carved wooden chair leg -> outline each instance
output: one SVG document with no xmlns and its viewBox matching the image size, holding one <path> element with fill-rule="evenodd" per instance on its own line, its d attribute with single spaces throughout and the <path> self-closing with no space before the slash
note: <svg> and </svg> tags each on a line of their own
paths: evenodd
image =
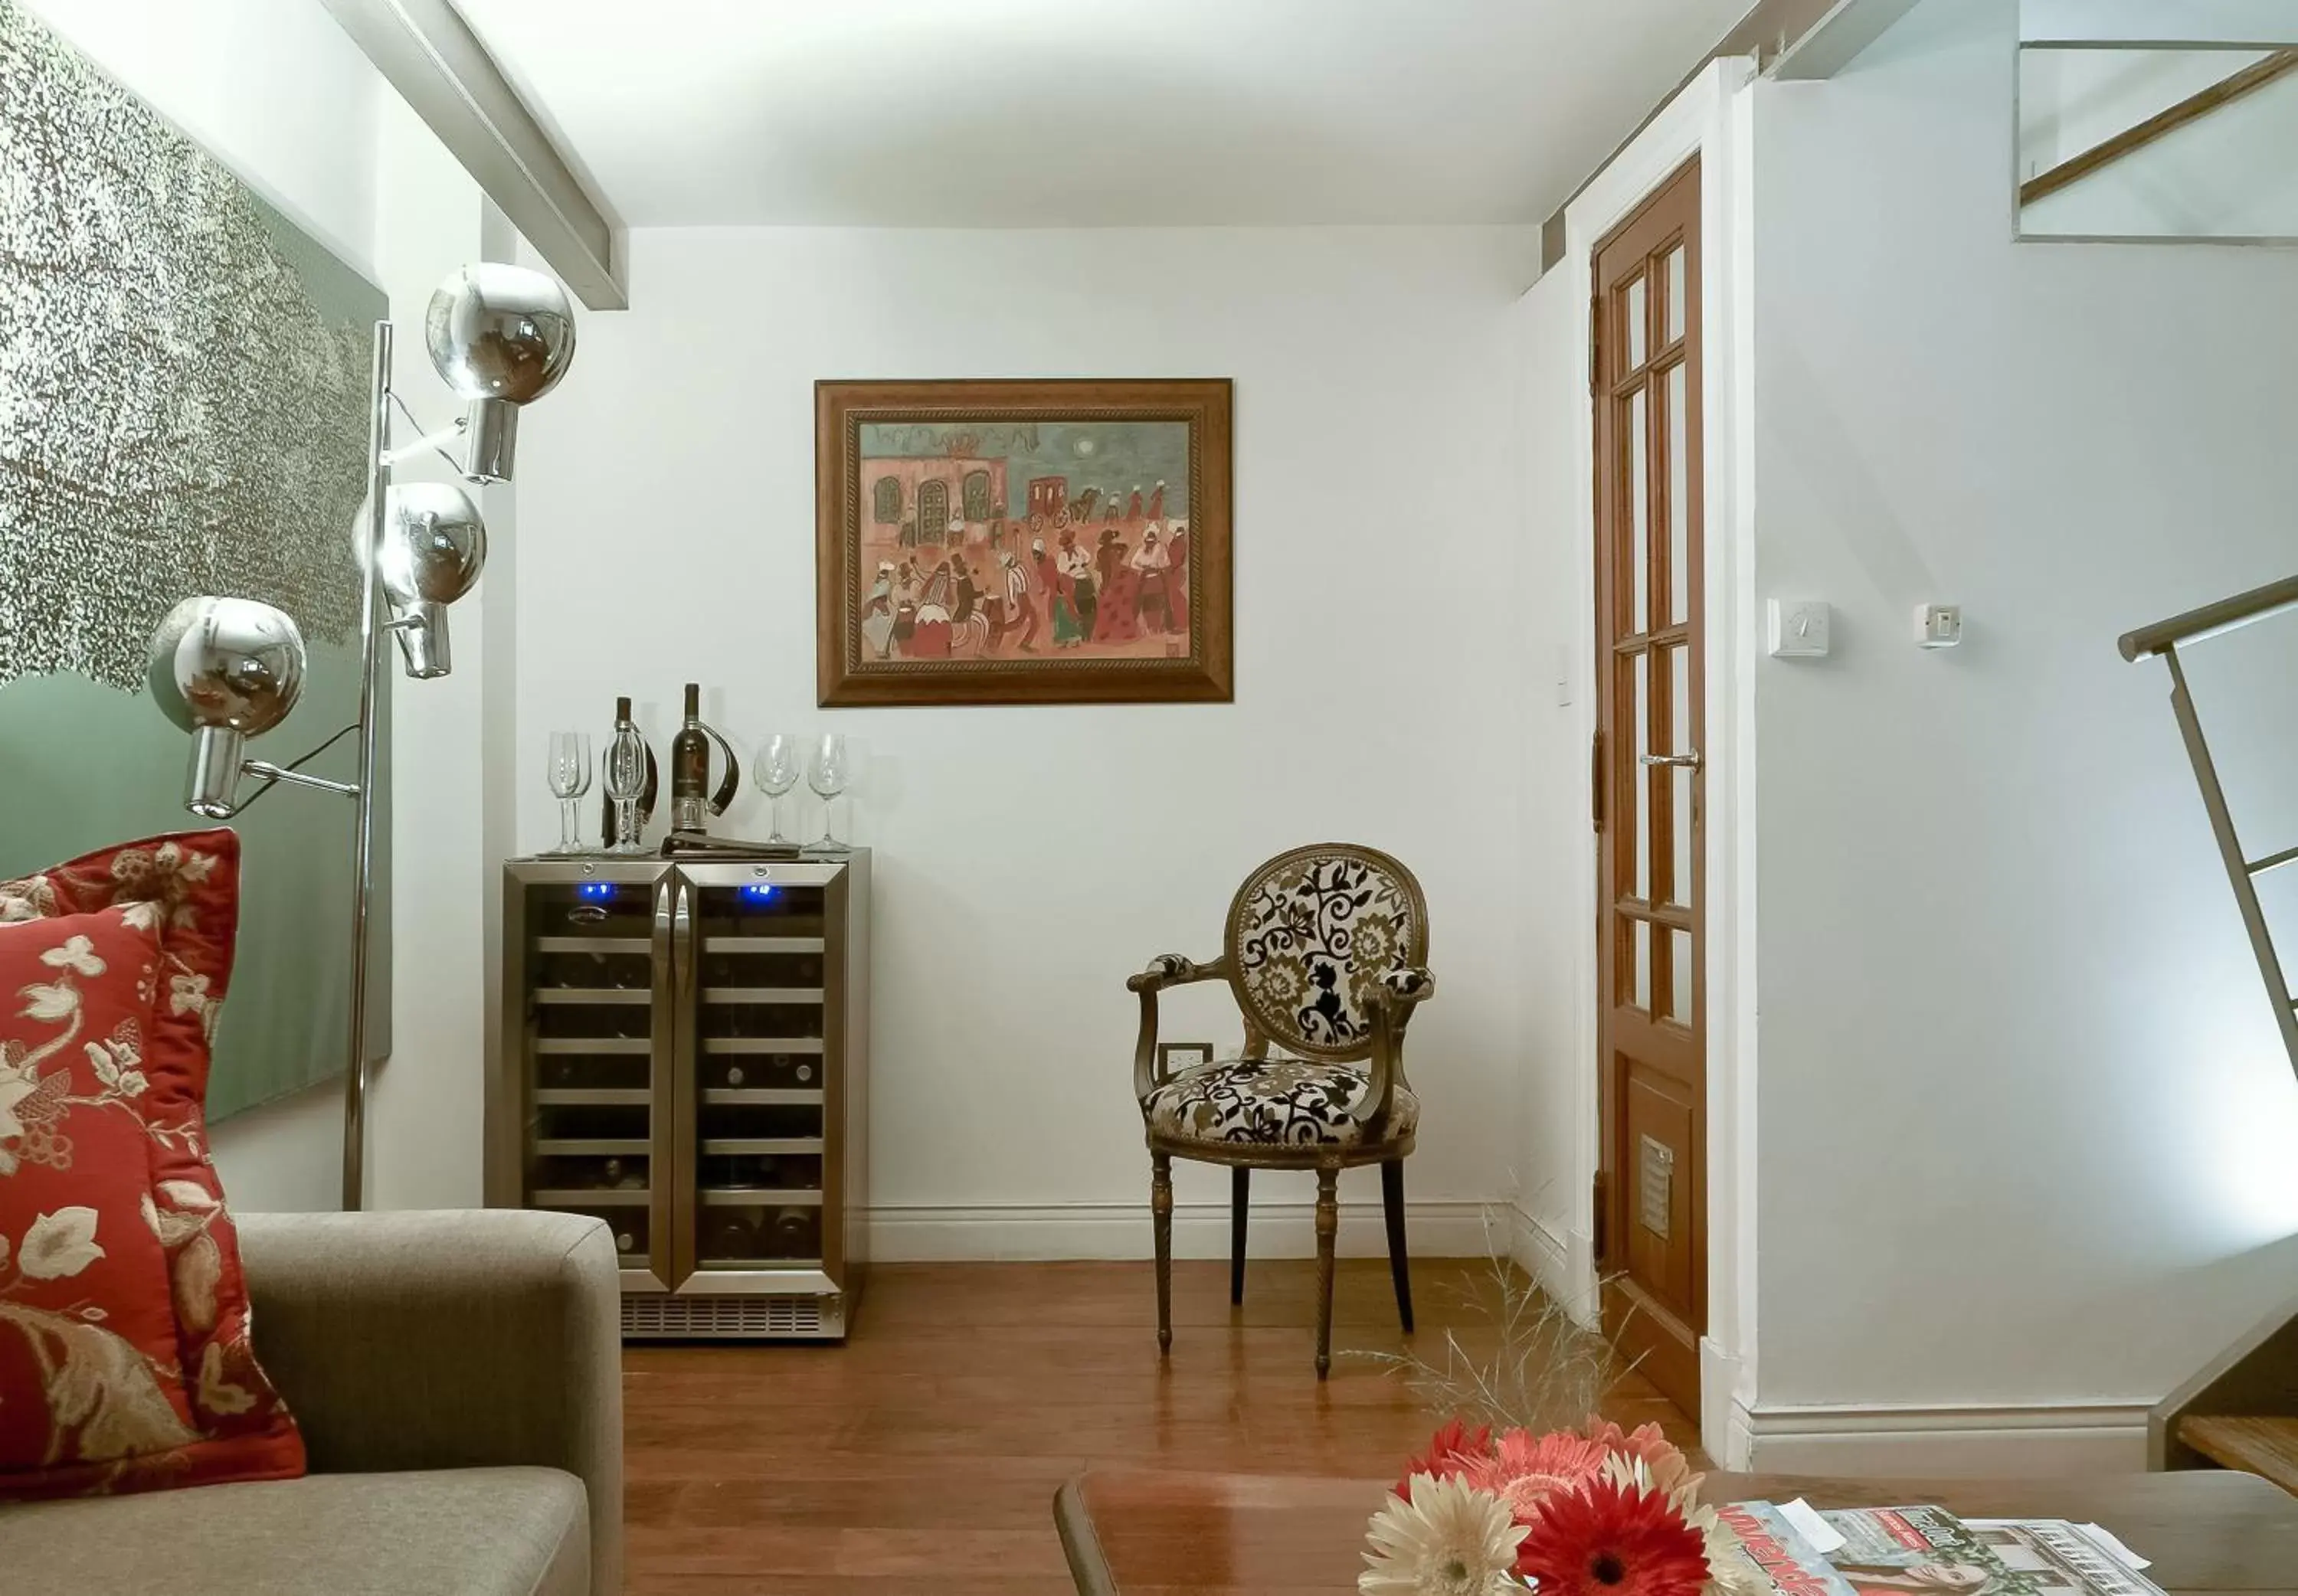
<svg viewBox="0 0 2298 1596">
<path fill-rule="evenodd" d="M 1410 1335 L 1414 1327 L 1405 1221 L 1403 1175 L 1403 1162 L 1401 1158 L 1384 1161 L 1381 1167 L 1387 1238 L 1393 1283 L 1402 1331 Z"/>
<path fill-rule="evenodd" d="M 1318 1193 L 1314 1217 L 1318 1250 L 1318 1299 L 1316 1366 L 1318 1380 L 1326 1379 L 1329 1369 L 1335 1245 L 1337 1228 L 1337 1166 L 1325 1166 L 1318 1169 Z"/>
<path fill-rule="evenodd" d="M 1170 1154 L 1153 1152 L 1151 1202 L 1154 1240 L 1156 1285 L 1158 1299 L 1158 1336 L 1161 1356 L 1169 1352 L 1171 1342 L 1170 1305 L 1171 1224 L 1173 1203 Z"/>
<path fill-rule="evenodd" d="M 1232 1254 L 1231 1291 L 1233 1305 L 1243 1303 L 1248 1220 L 1250 1168 L 1238 1164 L 1232 1170 Z"/>
</svg>

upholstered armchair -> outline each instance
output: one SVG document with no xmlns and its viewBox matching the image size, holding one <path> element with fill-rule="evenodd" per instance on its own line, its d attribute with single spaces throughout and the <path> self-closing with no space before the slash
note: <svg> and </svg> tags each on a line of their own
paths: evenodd
<svg viewBox="0 0 2298 1596">
<path fill-rule="evenodd" d="M 1420 1106 L 1404 1071 L 1403 1042 L 1414 1010 L 1435 990 L 1426 963 L 1428 934 L 1426 899 L 1413 874 L 1391 856 L 1352 844 L 1318 844 L 1288 851 L 1258 867 L 1231 900 L 1221 955 L 1207 963 L 1162 955 L 1127 982 L 1141 1004 L 1133 1081 L 1151 1155 L 1160 1354 L 1170 1349 L 1171 1161 L 1177 1156 L 1232 1168 L 1232 1302 L 1242 1302 L 1251 1170 L 1315 1169 L 1318 1289 L 1316 1368 L 1320 1380 L 1328 1373 L 1338 1175 L 1344 1167 L 1380 1164 L 1392 1272 L 1403 1328 L 1412 1330 L 1412 1314 L 1403 1205 L 1403 1160 L 1414 1148 Z M 1180 985 L 1216 980 L 1228 981 L 1244 1021 L 1242 1054 L 1167 1074 L 1158 1062 L 1159 994 Z"/>
</svg>

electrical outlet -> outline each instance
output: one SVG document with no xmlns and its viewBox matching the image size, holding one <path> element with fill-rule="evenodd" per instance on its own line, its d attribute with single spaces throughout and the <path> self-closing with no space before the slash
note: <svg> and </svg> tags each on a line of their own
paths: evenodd
<svg viewBox="0 0 2298 1596">
<path fill-rule="evenodd" d="M 1215 1056 L 1212 1044 L 1168 1042 L 1159 1044 L 1157 1055 L 1161 1079 L 1170 1079 L 1178 1072 L 1211 1063 Z"/>
</svg>

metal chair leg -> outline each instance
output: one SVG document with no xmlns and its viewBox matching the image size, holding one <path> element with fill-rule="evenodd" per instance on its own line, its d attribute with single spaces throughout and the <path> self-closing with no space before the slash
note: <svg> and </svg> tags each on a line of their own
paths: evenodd
<svg viewBox="0 0 2298 1596">
<path fill-rule="evenodd" d="M 1250 1169 L 1241 1164 L 1232 1169 L 1232 1267 L 1231 1291 L 1233 1305 L 1241 1305 L 1244 1294 L 1248 1221 Z"/>
<path fill-rule="evenodd" d="M 1381 1167 L 1388 1248 L 1401 1327 L 1406 1334 L 1412 1333 L 1414 1327 L 1405 1221 L 1402 1159 L 1384 1161 Z"/>
<path fill-rule="evenodd" d="M 1169 1352 L 1171 1343 L 1170 1308 L 1170 1263 L 1173 1201 L 1170 1155 L 1156 1152 L 1153 1155 L 1152 1206 L 1158 1303 L 1158 1337 L 1161 1357 Z"/>
<path fill-rule="evenodd" d="M 1318 1302 L 1316 1365 L 1318 1380 L 1325 1380 L 1329 1370 L 1335 1243 L 1337 1229 L 1337 1167 L 1323 1167 L 1318 1170 L 1318 1192 L 1314 1217 L 1318 1250 Z"/>
</svg>

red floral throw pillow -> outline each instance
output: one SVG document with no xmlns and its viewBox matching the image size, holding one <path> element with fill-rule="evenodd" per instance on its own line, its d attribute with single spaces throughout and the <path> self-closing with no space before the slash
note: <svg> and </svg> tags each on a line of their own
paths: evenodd
<svg viewBox="0 0 2298 1596">
<path fill-rule="evenodd" d="M 236 1236 L 208 1154 L 203 1105 L 213 1029 L 230 979 L 237 913 L 238 839 L 227 830 L 163 837 L 103 851 L 21 881 L 0 883 L 0 1498 L 55 1497 L 302 1475 L 303 1446 L 288 1411 L 254 1360 Z"/>
</svg>

